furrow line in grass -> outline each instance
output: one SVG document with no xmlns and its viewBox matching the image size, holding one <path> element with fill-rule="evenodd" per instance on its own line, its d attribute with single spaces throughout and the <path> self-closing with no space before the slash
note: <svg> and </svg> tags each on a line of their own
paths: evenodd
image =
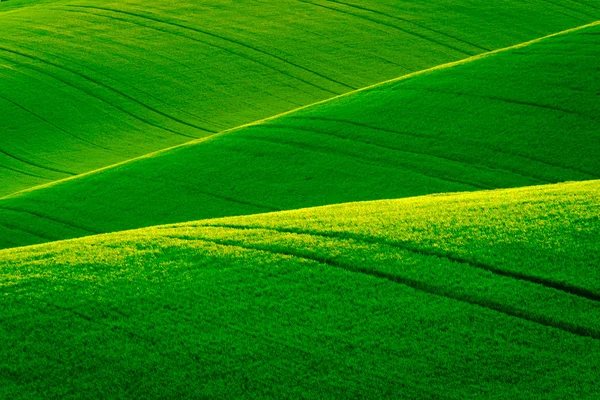
<svg viewBox="0 0 600 400">
<path fill-rule="evenodd" d="M 211 192 L 205 191 L 200 189 L 195 185 L 192 187 L 187 184 L 183 183 L 183 184 L 179 181 L 172 179 L 168 182 L 171 184 L 175 184 L 180 187 L 190 189 L 195 192 L 200 193 L 207 196 L 216 198 L 234 203 L 253 207 L 271 212 L 282 211 L 279 209 L 274 207 L 252 202 L 234 198 Z M 142 180 L 155 183 L 163 184 L 165 182 L 162 180 L 154 179 L 137 175 L 131 177 L 137 180 Z"/>
<path fill-rule="evenodd" d="M 533 107 L 555 111 L 567 114 L 579 116 L 587 119 L 596 120 L 596 117 L 570 110 L 554 106 L 505 98 L 497 96 L 479 95 L 478 94 L 462 92 L 462 93 L 430 88 L 414 88 L 397 86 L 391 89 L 394 91 L 423 91 L 438 94 L 444 94 L 470 97 L 487 100 L 490 100 L 508 103 Z"/>
<path fill-rule="evenodd" d="M 414 138 L 432 139 L 436 139 L 431 136 L 417 133 L 409 132 L 405 132 L 382 128 L 363 123 L 342 119 L 326 117 L 316 116 L 299 116 L 291 115 L 286 118 L 300 120 L 323 121 L 329 122 L 344 123 L 355 126 L 367 128 L 372 130 L 395 134 L 416 137 Z"/>
<path fill-rule="evenodd" d="M 407 30 L 398 26 L 363 15 L 345 10 L 342 10 L 338 8 L 326 6 L 321 4 L 316 3 L 306 0 L 297 0 L 303 3 L 309 4 L 338 12 L 344 14 L 359 18 L 368 21 L 397 30 L 429 42 L 434 43 L 440 46 L 448 48 L 464 55 L 472 55 L 472 54 L 456 47 L 436 40 L 421 34 Z"/>
<path fill-rule="evenodd" d="M 4 210 L 17 213 L 22 213 L 27 214 L 43 219 L 55 222 L 61 225 L 69 226 L 70 227 L 82 231 L 95 235 L 100 234 L 103 232 L 96 231 L 89 228 L 84 228 L 80 226 L 75 225 L 69 222 L 61 220 L 38 213 L 33 211 L 25 210 L 9 207 L 3 205 L 0 206 L 0 210 Z"/>
<path fill-rule="evenodd" d="M 306 356 L 314 358 L 319 358 L 320 360 L 329 362 L 332 360 L 328 357 L 324 357 L 321 353 L 317 353 L 290 341 L 286 341 L 287 337 L 282 338 L 268 332 L 262 332 L 253 330 L 248 327 L 242 327 L 222 319 L 220 320 L 213 320 L 212 323 L 217 326 L 224 327 L 245 335 L 250 336 L 255 340 L 267 342 L 270 347 L 276 348 L 279 347 L 300 353 Z M 184 320 L 192 324 L 197 323 L 198 319 L 184 313 L 177 313 L 176 319 L 180 320 Z M 306 358 L 292 360 L 295 364 L 309 366 L 311 361 L 303 362 Z M 205 301 L 210 302 L 210 297 L 201 295 L 198 291 L 194 296 L 201 296 Z M 397 354 L 399 353 L 393 349 L 387 348 L 386 352 Z M 369 372 L 368 373 L 377 378 L 382 378 L 380 374 Z M 170 238 L 182 242 L 191 242 L 187 239 Z M 195 355 L 188 350 L 184 354 L 192 356 Z M 353 343 L 348 341 L 344 341 L 337 338 L 337 342 Z M 163 306 L 164 309 L 171 310 L 169 307 L 164 307 L 164 304 L 159 304 L 156 306 Z M 369 385 L 371 388 L 376 389 L 375 385 Z M 207 242 L 219 246 L 223 246 L 212 242 Z M 227 247 L 240 247 L 238 246 L 224 246 Z M 131 317 L 125 314 L 125 317 L 129 318 Z M 279 368 L 275 364 L 273 367 Z M 113 311 L 119 312 L 117 309 Z"/>
<path fill-rule="evenodd" d="M 593 174 L 588 171 L 578 168 L 574 166 L 566 166 L 554 163 L 534 157 L 507 150 L 508 149 L 503 149 L 486 146 L 486 148 L 499 153 L 510 155 L 530 160 L 539 163 L 554 167 L 565 170 L 569 170 L 581 173 L 587 175 L 591 179 L 596 179 L 600 178 L 600 175 Z M 478 143 L 474 142 L 472 143 L 475 145 Z"/>
<path fill-rule="evenodd" d="M 160 19 L 146 15 L 134 13 L 130 11 L 119 10 L 108 8 L 91 6 L 69 5 L 67 7 L 74 7 L 95 9 L 108 11 L 118 13 L 122 13 L 140 18 L 152 20 L 161 23 L 178 27 L 184 29 L 190 30 L 199 33 L 227 42 L 240 46 L 265 55 L 302 70 L 320 77 L 324 79 L 352 90 L 358 89 L 342 82 L 288 60 L 284 58 L 238 40 L 226 37 L 212 32 L 199 29 L 175 22 Z"/>
<path fill-rule="evenodd" d="M 166 102 L 149 92 L 138 88 L 132 85 L 105 74 L 73 59 L 64 57 L 58 54 L 50 53 L 37 49 L 33 49 L 20 43 L 4 39 L 5 42 L 11 42 L 12 45 L 29 51 L 33 53 L 38 52 L 47 56 L 54 57 L 68 63 L 72 63 L 82 68 L 86 69 L 124 86 L 127 86 L 141 93 L 145 96 L 150 97 L 163 104 L 175 110 L 207 123 L 211 122 L 207 119 L 180 108 L 176 107 Z M 130 45 L 129 43 L 118 43 L 136 50 L 139 48 Z M 174 62 L 177 60 L 168 59 Z M 164 57 L 161 53 L 160 57 Z"/>
<path fill-rule="evenodd" d="M 339 123 L 344 123 L 350 125 L 368 129 L 378 132 L 382 132 L 391 133 L 395 135 L 407 136 L 435 141 L 444 140 L 437 137 L 409 132 L 405 132 L 388 129 L 348 120 L 322 117 L 296 116 L 289 116 L 288 119 L 323 121 Z M 525 174 L 524 171 L 519 170 L 505 166 L 495 166 L 464 160 L 451 158 L 433 154 L 431 153 L 423 153 L 412 151 L 397 149 L 400 151 L 404 151 L 413 153 L 427 155 L 431 157 L 440 158 L 465 164 L 468 164 L 480 166 L 494 170 L 504 171 L 529 179 L 534 179 L 544 183 L 554 183 L 546 178 L 538 175 L 529 173 Z M 466 141 L 462 138 L 459 140 L 468 145 L 482 147 L 481 144 L 468 141 Z M 493 151 L 501 152 L 489 146 L 483 146 L 487 149 Z M 517 154 L 506 153 L 511 155 L 518 156 Z"/>
<path fill-rule="evenodd" d="M 128 335 L 133 338 L 139 339 L 149 343 L 156 347 L 156 342 L 149 338 L 138 334 L 130 330 L 120 326 L 104 323 L 97 320 L 86 315 L 71 308 L 61 306 L 45 301 L 43 302 L 48 306 L 61 311 L 67 312 L 73 315 L 91 323 L 106 327 L 113 331 L 119 331 Z M 43 310 L 37 308 L 41 311 Z"/>
<path fill-rule="evenodd" d="M 48 183 L 35 186 L 15 192 L 0 198 L 0 200 L 61 184 L 68 181 L 104 172 L 104 171 L 115 168 L 144 159 L 152 158 L 168 152 L 188 146 L 193 146 L 217 138 L 224 135 L 230 134 L 251 126 L 261 125 L 272 120 L 293 114 L 306 109 L 341 99 L 364 91 L 375 90 L 385 85 L 406 80 L 429 73 L 443 70 L 466 64 L 490 57 L 496 54 L 518 49 L 523 48 L 550 38 L 560 36 L 592 27 L 600 25 L 600 20 L 558 32 L 514 45 L 494 50 L 459 60 L 439 65 L 380 82 L 355 90 L 309 104 L 265 118 L 231 128 L 225 130 L 210 136 L 197 139 L 149 153 L 117 163 L 80 174 L 74 177 L 65 178 Z M 544 161 L 536 160 L 530 157 L 513 154 L 522 157 L 545 163 Z M 574 168 L 557 166 L 560 168 Z"/>
<path fill-rule="evenodd" d="M 584 174 L 593 179 L 600 177 L 589 172 L 573 166 L 566 166 L 553 163 L 530 156 L 487 145 L 487 144 L 461 138 L 460 139 L 461 142 L 470 146 L 479 147 L 483 147 L 491 151 L 526 159 L 538 163 L 553 167 L 559 168 L 565 170 L 570 170 Z M 419 133 L 405 132 L 382 128 L 347 120 L 319 117 L 297 116 L 290 116 L 286 118 L 297 119 L 303 119 L 329 121 L 335 122 L 346 123 L 360 127 L 401 135 L 432 140 L 445 140 L 434 136 L 418 134 Z M 498 169 L 504 169 L 520 175 L 551 183 L 553 182 L 548 180 L 544 177 L 528 173 L 527 175 L 523 175 L 523 171 L 504 167 Z"/>
<path fill-rule="evenodd" d="M 254 136 L 245 136 L 244 138 L 283 145 L 330 155 L 332 153 L 315 145 L 310 145 L 305 142 L 294 142 L 281 139 L 270 138 Z M 445 177 L 428 174 L 405 164 L 400 164 L 396 163 L 395 167 L 404 169 L 406 171 L 432 179 L 453 183 L 481 190 L 486 189 L 490 189 L 490 187 L 484 187 L 473 183 Z M 337 155 L 342 155 L 375 165 L 382 165 L 377 162 L 380 160 L 357 153 L 343 152 L 338 149 L 335 150 Z M 314 130 L 297 127 L 282 126 L 289 129 L 319 134 L 323 133 Z M 273 129 L 280 129 L 283 127 L 272 124 L 260 126 L 260 128 L 265 128 L 269 127 Z M 326 134 L 328 135 L 346 140 L 353 140 L 346 137 Z M 363 142 L 359 141 L 353 141 L 357 143 L 366 144 Z M 383 147 L 376 145 L 372 145 L 378 147 Z"/>
<path fill-rule="evenodd" d="M 57 10 L 74 13 L 80 13 L 89 16 L 110 19 L 130 24 L 184 38 L 194 42 L 202 43 L 212 47 L 218 48 L 231 54 L 238 55 L 237 53 L 233 53 L 228 49 L 192 37 L 138 22 L 101 13 L 99 14 L 91 12 L 87 10 L 77 10 L 61 8 L 56 8 Z M 299 79 L 298 78 L 270 66 L 249 58 L 244 55 L 239 55 L 240 57 L 263 66 L 295 80 Z M 310 93 L 296 86 L 291 85 L 276 77 L 271 77 L 271 79 L 295 90 L 311 96 Z M 174 107 L 177 110 L 208 123 L 216 123 L 181 108 Z M 267 112 L 267 108 L 250 102 L 241 98 L 237 98 L 236 100 L 249 106 Z M 293 105 L 295 107 L 299 107 L 299 104 L 287 98 L 282 97 L 270 92 L 266 92 L 271 96 Z M 163 57 L 184 67 L 189 68 L 189 65 L 182 63 L 175 59 L 159 53 L 159 57 Z M 169 106 L 173 107 L 172 105 L 164 102 L 159 98 L 151 94 L 136 87 L 133 88 Z M 210 88 L 210 90 L 221 93 L 227 96 L 226 92 L 215 86 L 205 86 Z M 118 43 L 121 45 L 130 47 L 138 50 L 138 48 L 128 43 Z M 303 83 L 306 83 L 321 90 L 326 90 L 312 84 L 312 83 L 302 80 Z M 112 77 L 110 77 L 114 80 L 122 84 L 129 85 Z M 335 94 L 333 91 L 329 93 Z"/>
<path fill-rule="evenodd" d="M 23 67 L 21 68 L 13 68 L 12 71 L 25 76 L 27 80 L 52 87 L 52 89 L 61 92 L 66 97 L 71 98 L 75 97 L 73 90 L 82 92 L 99 102 L 104 103 L 100 106 L 95 104 L 90 106 L 96 109 L 100 112 L 106 115 L 117 115 L 112 108 L 122 111 L 119 108 L 105 101 L 82 89 L 60 79 L 56 76 L 52 75 L 41 69 L 34 68 L 30 65 L 24 64 L 14 60 L 11 60 L 0 54 L 0 60 L 9 60 L 13 65 Z M 134 131 L 139 131 L 148 132 L 148 129 L 133 125 L 139 121 L 144 122 L 134 115 L 126 114 L 134 118 L 137 121 L 130 121 L 118 116 L 118 125 L 125 128 L 125 126 Z M 106 104 L 111 110 L 102 109 Z M 78 97 L 76 102 L 82 102 Z M 164 130 L 160 126 L 159 129 Z"/>
<path fill-rule="evenodd" d="M 484 51 L 490 51 L 490 49 L 480 46 L 476 44 L 446 33 L 430 28 L 426 26 L 413 21 L 380 11 L 371 9 L 366 7 L 348 3 L 337 0 L 324 0 L 329 2 L 341 4 L 349 7 L 377 14 L 393 19 L 401 21 L 416 26 L 420 28 L 451 39 L 455 40 Z"/>
<path fill-rule="evenodd" d="M 574 15 L 561 10 L 556 10 L 556 12 L 564 16 L 575 19 L 581 22 L 585 22 L 587 19 L 584 18 L 579 16 L 574 16 Z"/>
<path fill-rule="evenodd" d="M 280 338 L 273 335 L 268 336 L 268 332 L 259 332 L 253 331 L 247 328 L 241 328 L 230 323 L 223 323 L 222 325 L 239 332 L 251 336 L 257 340 L 263 340 L 271 344 L 275 347 L 280 346 L 288 349 L 292 351 L 296 351 L 312 358 L 319 358 L 320 361 L 324 361 L 330 364 L 331 358 L 327 358 L 322 355 L 324 353 L 316 353 L 296 344 L 291 343 Z M 401 358 L 406 357 L 404 353 L 400 352 L 393 348 L 387 347 L 381 350 L 387 354 L 392 354 Z M 352 341 L 344 340 L 337 336 L 335 339 L 337 343 L 342 343 L 362 348 Z M 303 359 L 287 359 L 299 365 L 309 366 L 313 363 L 309 361 L 303 362 Z M 384 376 L 374 371 L 364 371 L 364 373 L 369 375 L 376 379 L 384 378 Z M 378 387 L 376 383 L 367 383 L 363 387 L 372 389 L 375 391 Z M 436 394 L 436 399 L 446 399 L 446 396 L 441 396 Z M 228 247 L 235 247 L 247 250 L 247 248 L 239 246 L 225 246 Z M 177 240 L 190 241 L 190 239 L 179 239 Z M 278 365 L 272 365 L 277 368 L 282 369 Z M 206 242 L 216 244 L 210 240 Z M 421 392 L 426 391 L 422 388 Z"/>
<path fill-rule="evenodd" d="M 31 162 L 9 153 L 4 150 L 0 149 L 0 153 L 3 154 L 8 157 L 18 161 L 25 164 L 42 169 L 59 173 L 73 176 L 77 175 L 75 173 L 62 170 L 40 165 L 34 162 Z"/>
<path fill-rule="evenodd" d="M 27 234 L 41 239 L 45 242 L 52 242 L 56 241 L 56 238 L 52 238 L 47 236 L 42 233 L 32 231 L 22 227 L 11 224 L 6 221 L 2 221 L 1 220 L 0 225 L 5 227 L 11 230 L 19 231 Z"/>
<path fill-rule="evenodd" d="M 184 125 L 206 132 L 213 133 L 217 133 L 214 131 L 200 126 L 177 118 L 144 103 L 121 91 L 103 83 L 82 73 L 62 65 L 57 64 L 53 62 L 45 60 L 37 56 L 31 55 L 15 50 L 4 47 L 0 47 L 0 50 L 37 61 L 71 73 L 83 79 L 93 83 L 128 99 L 133 102 L 155 113 Z M 180 133 L 180 134 L 191 138 L 195 138 L 194 136 L 186 135 Z"/>
<path fill-rule="evenodd" d="M 112 152 L 115 152 L 110 149 L 92 142 L 86 139 L 73 134 L 69 132 L 57 125 L 51 122 L 45 118 L 10 99 L 0 94 L 0 99 L 4 100 L 18 108 L 32 115 L 38 119 L 60 131 L 71 137 L 75 139 L 83 142 L 95 147 Z"/>
<path fill-rule="evenodd" d="M 302 32 L 322 38 L 326 38 L 326 40 L 337 44 L 346 48 L 351 49 L 351 51 L 357 52 L 362 55 L 366 55 L 370 58 L 378 59 L 386 63 L 400 67 L 407 70 L 410 70 L 410 68 L 389 59 L 385 58 L 380 55 L 374 53 L 365 49 L 359 49 L 355 47 L 349 45 L 349 44 L 339 40 L 332 36 L 328 36 L 311 31 L 303 28 L 299 26 L 295 26 L 295 29 L 301 30 Z"/>
<path fill-rule="evenodd" d="M 188 236 L 167 235 L 163 237 L 184 240 L 210 242 L 225 246 L 233 246 L 256 251 L 302 259 L 344 270 L 353 273 L 357 273 L 386 280 L 406 286 L 418 291 L 483 308 L 550 328 L 556 329 L 582 337 L 588 337 L 600 341 L 600 332 L 588 328 L 563 321 L 559 322 L 542 315 L 533 315 L 515 307 L 493 301 L 476 299 L 466 295 L 459 294 L 445 288 L 398 275 L 381 271 L 374 269 L 349 265 L 336 260 L 317 257 L 290 249 L 275 249 L 265 246 L 244 244 L 234 240 L 223 240 L 204 237 Z"/>
<path fill-rule="evenodd" d="M 578 0 L 570 0 L 572 1 L 579 4 L 595 9 L 600 10 L 600 7 L 595 6 L 586 2 L 585 2 Z"/>
<path fill-rule="evenodd" d="M 0 168 L 3 168 L 11 171 L 29 176 L 38 178 L 49 181 L 54 181 L 54 179 L 46 177 L 32 173 L 24 171 L 4 165 L 0 165 Z"/>
<path fill-rule="evenodd" d="M 92 92 L 77 86 L 48 72 L 44 69 L 38 68 L 6 58 L 0 56 L 0 58 L 20 66 L 24 68 L 28 68 L 42 74 L 54 79 L 78 91 L 80 91 L 93 98 L 111 107 L 116 109 L 133 118 L 152 127 L 172 133 L 176 135 L 186 137 L 190 139 L 197 140 L 198 138 L 178 132 L 169 128 L 156 124 L 144 118 L 138 116 L 128 111 L 116 104 L 107 101 L 96 95 Z M 84 174 L 80 174 L 77 176 L 81 176 Z"/>
<path fill-rule="evenodd" d="M 377 245 L 385 245 L 403 250 L 412 252 L 416 254 L 446 259 L 450 261 L 471 266 L 471 267 L 487 271 L 494 274 L 518 280 L 522 280 L 590 300 L 600 302 L 600 294 L 588 289 L 573 285 L 564 282 L 560 282 L 545 278 L 513 271 L 509 271 L 478 261 L 465 258 L 449 252 L 422 248 L 416 246 L 410 242 L 406 241 L 400 242 L 387 240 L 380 238 L 376 239 L 362 235 L 349 232 L 334 231 L 326 232 L 293 228 L 286 228 L 255 225 L 217 224 L 208 223 L 204 224 L 201 223 L 196 226 L 203 226 L 219 228 L 225 228 L 245 230 L 263 230 L 302 235 L 310 235 L 327 238 L 344 240 L 344 238 Z"/>
<path fill-rule="evenodd" d="M 567 6 L 562 3 L 557 2 L 550 0 L 541 0 L 543 1 L 569 10 L 586 16 L 592 18 L 597 18 L 597 16 L 589 14 L 589 13 Z"/>
<path fill-rule="evenodd" d="M 472 166 L 476 168 L 507 172 L 513 174 L 518 175 L 529 180 L 533 178 L 539 181 L 538 183 L 552 183 L 545 179 L 534 177 L 530 175 L 525 175 L 518 171 L 501 167 L 494 167 L 479 163 L 472 162 L 468 162 L 464 160 L 456 159 L 440 155 L 436 155 L 431 153 L 417 151 L 404 149 L 399 148 L 355 139 L 342 135 L 337 135 L 329 131 L 316 130 L 312 128 L 297 127 L 286 125 L 268 124 L 261 127 L 279 127 L 283 129 L 301 130 L 304 131 L 317 133 L 334 137 L 345 140 L 349 140 L 354 142 L 363 144 L 367 146 L 373 146 L 389 150 L 410 154 L 432 158 L 464 166 Z M 363 126 L 369 129 L 377 131 L 377 128 L 364 124 Z M 462 182 L 466 184 L 474 186 L 473 182 Z M 490 187 L 479 187 L 482 189 L 490 189 Z"/>
<path fill-rule="evenodd" d="M 143 27 L 149 29 L 158 31 L 185 38 L 195 42 L 204 44 L 208 46 L 216 48 L 267 68 L 292 79 L 301 82 L 318 89 L 334 95 L 338 95 L 337 93 L 302 78 L 293 75 L 287 72 L 265 63 L 261 61 L 250 57 L 246 54 L 232 50 L 228 48 L 212 43 L 191 36 L 168 30 L 159 28 L 155 26 L 147 25 L 138 22 L 109 15 L 103 13 L 99 14 L 81 10 L 72 10 L 60 8 L 61 11 L 86 14 L 98 17 L 116 20 Z M 308 95 L 312 95 L 298 87 L 282 81 L 276 80 L 285 85 Z M 118 12 L 120 11 L 87 6 L 77 6 L 71 5 L 68 7 L 73 7 L 92 8 L 101 11 L 107 11 Z M 153 19 L 146 20 L 162 23 L 162 21 Z M 137 17 L 138 16 L 123 12 L 126 15 Z"/>
</svg>

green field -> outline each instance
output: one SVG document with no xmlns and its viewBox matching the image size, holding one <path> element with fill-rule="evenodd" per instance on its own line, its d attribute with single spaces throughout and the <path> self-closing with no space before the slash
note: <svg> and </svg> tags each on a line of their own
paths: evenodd
<svg viewBox="0 0 600 400">
<path fill-rule="evenodd" d="M 600 181 L 346 204 L 253 216 L 218 219 L 109 234 L 0 252 L 1 286 L 0 398 L 73 397 L 81 393 L 90 398 L 258 398 L 262 397 L 361 398 L 598 398 L 600 360 L 600 280 L 598 276 Z"/>
<path fill-rule="evenodd" d="M 590 399 L 600 399 L 600 4 L 597 0 L 283 0 L 183 0 L 1 0 L 0 5 L 0 400 L 33 399 Z"/>
<path fill-rule="evenodd" d="M 435 0 L 420 4 L 408 0 L 364 1 L 256 1 L 234 2 L 221 0 L 172 2 L 164 0 L 147 1 L 55 0 L 37 1 L 11 0 L 0 3 L 2 38 L 0 45 L 0 106 L 3 111 L 0 154 L 0 196 L 115 163 L 282 112 L 407 73 L 543 36 L 600 19 L 600 8 L 590 3 L 563 0 L 489 1 L 483 4 L 472 0 Z"/>
<path fill-rule="evenodd" d="M 598 67 L 600 56 L 600 26 L 596 25 L 482 58 L 413 76 L 306 108 L 297 112 L 104 170 L 0 199 L 0 248 L 161 224 L 225 216 L 248 214 L 353 201 L 414 196 L 432 193 L 522 186 L 600 177 L 600 113 Z"/>
</svg>

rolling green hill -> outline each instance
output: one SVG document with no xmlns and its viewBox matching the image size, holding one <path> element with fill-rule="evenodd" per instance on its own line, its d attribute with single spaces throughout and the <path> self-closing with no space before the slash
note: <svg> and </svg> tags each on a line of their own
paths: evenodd
<svg viewBox="0 0 600 400">
<path fill-rule="evenodd" d="M 280 117 L 211 137 L 205 140 L 148 156 L 119 166 L 0 199 L 0 246 L 8 247 L 159 224 L 363 200 L 405 197 L 431 193 L 522 186 L 573 180 L 593 179 L 600 175 L 600 82 L 597 69 L 600 52 L 600 26 L 596 25 L 444 68 L 440 68 L 329 101 Z"/>
<path fill-rule="evenodd" d="M 260 397 L 303 398 L 597 398 L 600 394 L 597 380 L 600 369 L 600 241 L 600 180 L 526 188 L 347 204 L 253 216 L 220 219 L 109 234 L 0 252 L 0 398 L 73 397 L 83 393 L 89 398 L 256 398 Z"/>
<path fill-rule="evenodd" d="M 593 1 L 543 0 L 509 1 L 438 0 L 425 2 L 403 1 L 233 1 L 178 1 L 30 0 L 12 0 L 0 2 L 0 99 L 2 144 L 0 150 L 0 196 L 115 163 L 294 108 L 390 78 L 534 38 L 599 19 L 600 9 Z"/>
</svg>

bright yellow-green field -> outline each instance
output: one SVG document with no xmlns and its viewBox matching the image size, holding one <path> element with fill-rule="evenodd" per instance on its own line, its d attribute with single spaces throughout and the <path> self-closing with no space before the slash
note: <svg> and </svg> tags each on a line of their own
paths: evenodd
<svg viewBox="0 0 600 400">
<path fill-rule="evenodd" d="M 597 379 L 600 366 L 600 283 L 598 271 L 600 248 L 600 181 L 347 204 L 253 216 L 211 220 L 109 234 L 0 252 L 0 333 L 0 398 L 68 397 L 159 398 L 257 398 L 262 397 L 359 398 L 597 398 L 600 394 Z"/>
</svg>

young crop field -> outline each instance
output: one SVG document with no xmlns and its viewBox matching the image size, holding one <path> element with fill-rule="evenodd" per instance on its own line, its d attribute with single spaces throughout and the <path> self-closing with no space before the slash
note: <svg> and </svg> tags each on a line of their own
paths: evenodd
<svg viewBox="0 0 600 400">
<path fill-rule="evenodd" d="M 121 0 L 0 0 L 0 400 L 38 399 L 600 399 L 600 3 L 596 0 L 237 0 Z"/>
<path fill-rule="evenodd" d="M 600 393 L 597 382 L 600 365 L 600 282 L 598 278 L 600 181 L 348 204 L 253 216 L 211 220 L 104 235 L 0 252 L 2 299 L 0 396 L 6 398 L 69 397 L 81 392 L 90 397 L 175 398 L 315 397 L 498 398 L 594 398 Z"/>
<path fill-rule="evenodd" d="M 115 167 L 0 199 L 0 247 L 8 247 L 161 224 L 235 215 L 249 214 L 352 201 L 406 197 L 432 193 L 523 186 L 600 177 L 600 113 L 598 67 L 600 56 L 600 25 L 594 25 L 518 48 L 409 77 L 322 103 L 279 117 L 146 157 Z"/>
<path fill-rule="evenodd" d="M 0 3 L 2 38 L 0 45 L 0 105 L 3 115 L 0 154 L 0 196 L 112 164 L 193 139 L 201 137 L 398 76 L 517 43 L 600 19 L 600 9 L 590 4 L 561 1 L 493 1 L 474 6 L 472 0 L 432 0 L 422 5 L 412 1 L 250 1 L 235 2 L 219 0 L 200 1 L 138 1 L 68 0 L 38 1 L 8 0 Z"/>
</svg>

